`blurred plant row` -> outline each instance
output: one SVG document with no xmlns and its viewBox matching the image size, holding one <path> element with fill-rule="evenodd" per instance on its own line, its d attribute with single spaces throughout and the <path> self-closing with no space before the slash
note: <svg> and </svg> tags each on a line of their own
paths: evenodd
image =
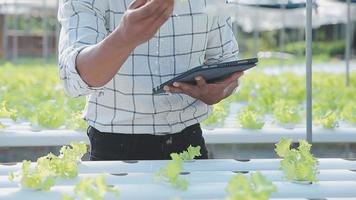
<svg viewBox="0 0 356 200">
<path fill-rule="evenodd" d="M 77 99 L 66 97 L 58 79 L 57 68 L 53 66 L 44 67 L 34 63 L 15 66 L 8 64 L 3 64 L 0 68 L 0 118 L 9 118 L 15 121 L 29 121 L 34 128 L 45 128 L 86 129 L 86 124 L 81 118 L 81 112 L 85 105 L 85 98 Z M 289 73 L 271 75 L 256 71 L 251 73 L 247 73 L 243 78 L 240 91 L 224 101 L 214 106 L 214 113 L 202 125 L 207 126 L 223 126 L 225 119 L 229 113 L 231 103 L 237 102 L 244 105 L 237 113 L 236 126 L 249 129 L 260 129 L 272 121 L 273 125 L 289 128 L 304 124 L 305 114 L 305 76 Z M 313 80 L 313 111 L 314 125 L 332 129 L 341 126 L 356 126 L 356 73 L 351 74 L 351 83 L 349 87 L 344 86 L 344 74 L 314 73 Z M 0 119 L 0 128 L 3 126 Z"/>
<path fill-rule="evenodd" d="M 217 125 L 221 125 L 229 111 L 229 105 L 235 101 L 245 106 L 237 113 L 237 126 L 248 129 L 262 129 L 267 121 L 279 126 L 286 128 L 293 128 L 304 123 L 306 112 L 305 105 L 306 93 L 305 76 L 284 72 L 277 75 L 271 75 L 260 72 L 254 72 L 252 73 L 247 73 L 243 78 L 240 92 L 237 93 L 228 99 L 214 106 L 215 111 L 211 117 L 204 123 L 206 126 Z M 351 84 L 347 88 L 344 83 L 344 74 L 320 73 L 313 73 L 313 121 L 315 127 L 323 127 L 329 129 L 333 129 L 339 126 L 343 126 L 356 127 L 356 73 L 351 74 Z"/>
<path fill-rule="evenodd" d="M 66 97 L 58 79 L 58 71 L 56 67 L 52 66 L 45 67 L 41 66 L 25 64 L 14 67 L 12 64 L 3 64 L 0 68 L 0 118 L 10 118 L 15 121 L 21 121 L 23 120 L 31 122 L 32 126 L 36 128 L 52 128 L 81 129 L 85 128 L 86 124 L 81 118 L 81 112 L 85 105 L 85 99 L 75 99 Z"/>
</svg>

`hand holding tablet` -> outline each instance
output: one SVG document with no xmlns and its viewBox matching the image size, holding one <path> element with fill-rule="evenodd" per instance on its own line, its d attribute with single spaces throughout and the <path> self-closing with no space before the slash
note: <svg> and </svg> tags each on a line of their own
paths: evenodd
<svg viewBox="0 0 356 200">
<path fill-rule="evenodd" d="M 253 57 L 252 59 L 248 59 L 229 62 L 216 64 L 212 65 L 205 65 L 194 68 L 168 81 L 153 89 L 153 94 L 158 94 L 165 93 L 164 86 L 172 86 L 174 82 L 181 82 L 191 84 L 197 84 L 195 78 L 200 76 L 204 78 L 207 83 L 213 83 L 227 78 L 233 74 L 237 72 L 244 71 L 253 67 L 257 65 L 258 59 Z"/>
</svg>

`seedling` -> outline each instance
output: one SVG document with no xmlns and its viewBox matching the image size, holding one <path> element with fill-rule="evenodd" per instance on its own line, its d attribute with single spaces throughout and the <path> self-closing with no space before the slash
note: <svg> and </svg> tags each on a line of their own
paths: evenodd
<svg viewBox="0 0 356 200">
<path fill-rule="evenodd" d="M 115 187 L 107 185 L 104 175 L 100 175 L 99 177 L 93 178 L 90 177 L 84 178 L 77 184 L 76 185 L 74 189 L 74 196 L 71 196 L 67 194 L 63 194 L 62 199 L 63 200 L 74 200 L 78 199 L 95 200 L 104 200 L 107 193 L 113 193 L 117 199 L 120 195 L 119 189 Z"/>
<path fill-rule="evenodd" d="M 87 152 L 87 148 L 86 144 L 82 143 L 73 143 L 69 146 L 63 146 L 60 151 L 59 157 L 51 153 L 46 156 L 40 157 L 37 161 L 33 170 L 30 169 L 31 162 L 26 160 L 23 161 L 21 171 L 16 172 L 9 175 L 9 180 L 13 182 L 16 178 L 20 178 L 20 183 L 22 187 L 31 189 L 38 190 L 48 191 L 54 184 L 56 178 L 69 178 L 69 179 L 77 177 L 78 173 L 78 169 L 77 165 L 83 155 Z"/>
<path fill-rule="evenodd" d="M 263 176 L 260 172 L 255 172 L 257 173 L 252 173 L 250 178 L 249 178 L 242 174 L 239 174 L 233 177 L 229 182 L 227 188 L 226 186 L 226 190 L 229 194 L 226 200 L 268 200 L 273 192 L 276 192 L 277 190 L 276 186 L 275 186 Z"/>
<path fill-rule="evenodd" d="M 279 157 L 283 158 L 281 162 L 280 168 L 283 172 L 288 181 L 301 181 L 317 182 L 317 176 L 319 173 L 318 166 L 318 162 L 316 158 L 310 153 L 311 147 L 309 143 L 304 140 L 299 140 L 299 147 L 296 149 L 291 149 L 292 140 L 283 138 L 279 143 L 274 146 L 276 146 L 275 151 Z"/>
<path fill-rule="evenodd" d="M 215 125 L 219 125 L 223 123 L 224 119 L 226 118 L 228 114 L 226 110 L 227 106 L 225 103 L 221 102 L 222 103 L 215 104 L 213 107 L 213 111 L 211 115 L 205 121 L 204 120 L 202 124 L 205 126 Z"/>
<path fill-rule="evenodd" d="M 324 128 L 329 129 L 334 129 L 339 126 L 339 124 L 337 120 L 337 116 L 336 112 L 330 111 L 323 116 L 319 117 L 316 121 L 316 123 L 322 125 Z"/>
<path fill-rule="evenodd" d="M 200 156 L 200 146 L 195 147 L 189 146 L 187 150 L 179 154 L 177 153 L 173 153 L 170 155 L 172 160 L 169 161 L 166 167 L 162 168 L 156 173 L 156 177 L 160 180 L 164 180 L 168 182 L 175 188 L 183 190 L 187 190 L 188 186 L 188 181 L 180 177 L 180 174 L 182 170 L 184 161 L 189 161 L 193 160 L 196 156 Z"/>
<path fill-rule="evenodd" d="M 251 109 L 247 108 L 246 108 L 241 112 L 237 116 L 239 124 L 242 128 L 249 129 L 262 129 L 265 123 L 264 122 L 261 118 L 262 117 L 259 117 L 257 112 Z"/>
<path fill-rule="evenodd" d="M 4 101 L 3 101 L 0 106 L 0 118 L 9 118 L 13 120 L 14 121 L 16 121 L 18 117 L 17 115 L 17 111 L 12 109 L 9 109 L 7 106 L 6 102 Z"/>
<path fill-rule="evenodd" d="M 356 105 L 354 103 L 350 103 L 348 104 L 344 107 L 342 111 L 341 116 L 344 120 L 352 124 L 356 124 Z"/>
<path fill-rule="evenodd" d="M 282 125 L 293 124 L 299 123 L 301 120 L 301 116 L 299 112 L 299 109 L 296 102 L 289 100 L 279 99 L 281 100 L 276 101 L 273 106 L 273 113 L 274 117 L 278 123 Z"/>
</svg>

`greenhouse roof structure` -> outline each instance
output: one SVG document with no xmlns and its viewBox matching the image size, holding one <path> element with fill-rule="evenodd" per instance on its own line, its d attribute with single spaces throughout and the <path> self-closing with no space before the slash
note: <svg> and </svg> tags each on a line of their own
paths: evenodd
<svg viewBox="0 0 356 200">
<path fill-rule="evenodd" d="M 50 14 L 55 15 L 57 14 L 58 0 L 0 0 L 0 14 L 38 14 L 38 13 L 46 11 L 46 13 Z"/>
<path fill-rule="evenodd" d="M 241 26 L 244 31 L 251 32 L 255 30 L 260 31 L 267 31 L 284 28 L 303 28 L 305 25 L 305 1 L 297 0 L 265 0 L 261 1 L 235 0 L 229 1 L 233 6 L 226 7 L 225 10 L 235 17 L 236 22 Z M 329 24 L 339 24 L 347 22 L 347 5 L 345 2 L 333 0 L 320 0 L 318 1 L 314 1 L 313 16 L 313 27 L 315 28 Z M 352 3 L 351 19 L 355 21 L 356 19 L 356 4 Z M 281 20 L 275 20 L 277 19 L 283 19 Z M 299 19 L 301 20 L 294 20 Z"/>
</svg>

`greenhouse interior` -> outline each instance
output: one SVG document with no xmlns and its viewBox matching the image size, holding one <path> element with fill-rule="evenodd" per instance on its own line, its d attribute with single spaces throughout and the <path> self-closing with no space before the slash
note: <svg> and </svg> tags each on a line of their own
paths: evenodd
<svg viewBox="0 0 356 200">
<path fill-rule="evenodd" d="M 0 0 L 0 199 L 29 199 L 94 200 L 111 199 L 194 200 L 356 200 L 356 0 Z"/>
</svg>

